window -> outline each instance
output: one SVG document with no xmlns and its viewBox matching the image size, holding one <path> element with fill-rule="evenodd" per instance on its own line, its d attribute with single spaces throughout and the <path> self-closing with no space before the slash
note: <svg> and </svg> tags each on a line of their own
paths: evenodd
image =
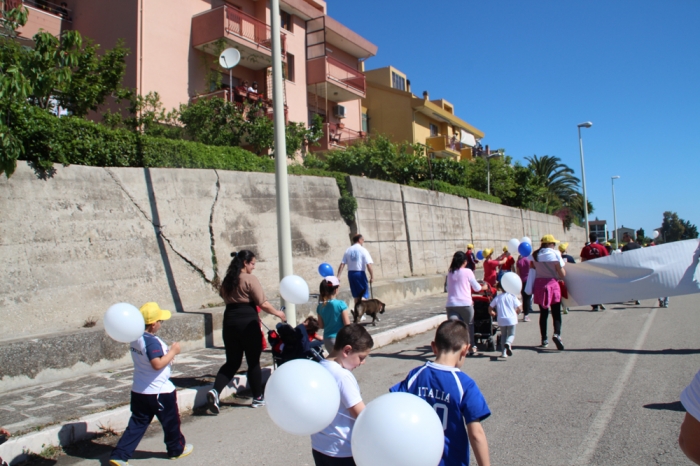
<svg viewBox="0 0 700 466">
<path fill-rule="evenodd" d="M 283 73 L 284 79 L 289 80 L 287 81 L 295 82 L 295 58 L 293 54 L 287 53 L 287 61 L 283 67 Z"/>
<path fill-rule="evenodd" d="M 398 90 L 405 91 L 406 89 L 406 82 L 405 78 L 399 75 L 392 71 L 392 87 Z"/>
<path fill-rule="evenodd" d="M 363 112 L 362 115 L 362 128 L 361 130 L 366 133 L 369 133 L 368 124 L 368 116 L 366 112 Z"/>
<path fill-rule="evenodd" d="M 439 136 L 438 135 L 438 131 L 439 133 L 438 126 L 436 125 L 431 123 L 430 126 L 430 133 L 431 137 Z"/>
<path fill-rule="evenodd" d="M 281 22 L 281 27 L 290 32 L 293 32 L 293 25 L 292 16 L 290 13 L 283 11 L 280 12 Z"/>
</svg>

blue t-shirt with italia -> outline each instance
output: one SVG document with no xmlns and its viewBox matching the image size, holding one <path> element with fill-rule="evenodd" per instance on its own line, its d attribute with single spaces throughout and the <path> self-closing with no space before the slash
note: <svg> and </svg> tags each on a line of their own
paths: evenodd
<svg viewBox="0 0 700 466">
<path fill-rule="evenodd" d="M 323 334 L 324 338 L 334 338 L 344 325 L 342 319 L 342 312 L 349 308 L 343 300 L 332 299 L 324 303 L 319 303 L 317 307 L 317 314 L 322 318 L 324 326 L 324 330 Z"/>
<path fill-rule="evenodd" d="M 432 362 L 428 362 L 423 366 L 418 367 L 409 372 L 405 380 L 390 388 L 390 392 L 405 392 L 414 394 L 424 399 L 433 407 L 442 422 L 445 435 L 444 451 L 440 466 L 469 465 L 469 443 L 466 424 L 486 419 L 491 413 L 487 404 L 476 383 L 459 369 L 438 364 Z"/>
</svg>

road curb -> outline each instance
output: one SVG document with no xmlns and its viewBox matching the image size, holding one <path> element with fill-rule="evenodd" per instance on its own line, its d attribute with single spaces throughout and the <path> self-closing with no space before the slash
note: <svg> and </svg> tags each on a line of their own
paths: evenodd
<svg viewBox="0 0 700 466">
<path fill-rule="evenodd" d="M 79 441 L 90 439 L 106 431 L 122 432 L 126 428 L 131 414 L 130 407 L 126 405 L 113 409 L 93 414 L 57 425 L 48 427 L 40 431 L 9 439 L 6 443 L 0 445 L 0 456 L 11 465 L 17 465 L 28 458 L 28 452 L 39 453 L 47 447 L 54 445 L 67 446 Z M 433 317 L 392 329 L 373 335 L 374 349 L 389 345 L 395 342 L 433 329 L 446 319 L 446 315 L 438 315 Z M 212 383 L 193 388 L 180 389 L 177 394 L 179 411 L 183 413 L 206 405 L 206 394 L 211 389 Z M 247 386 L 247 378 L 245 374 L 240 374 L 221 392 L 221 399 L 226 398 L 236 393 Z M 263 383 L 271 375 L 273 368 L 269 366 L 263 368 Z"/>
</svg>

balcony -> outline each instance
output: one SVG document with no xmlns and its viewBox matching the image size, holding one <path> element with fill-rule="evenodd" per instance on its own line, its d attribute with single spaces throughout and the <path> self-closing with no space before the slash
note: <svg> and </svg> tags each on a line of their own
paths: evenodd
<svg viewBox="0 0 700 466">
<path fill-rule="evenodd" d="M 320 145 L 312 145 L 310 148 L 311 151 L 325 151 L 337 149 L 343 150 L 350 145 L 359 141 L 366 139 L 367 136 L 365 132 L 359 131 L 359 132 L 345 127 L 343 123 L 325 123 L 323 127 L 323 135 L 318 142 Z"/>
<path fill-rule="evenodd" d="M 449 137 L 446 135 L 440 135 L 438 136 L 425 138 L 427 147 L 426 151 L 429 155 L 431 153 L 438 158 L 449 158 L 455 160 L 472 160 L 472 148 L 462 143 L 454 137 Z"/>
<path fill-rule="evenodd" d="M 329 101 L 338 102 L 342 102 L 356 100 L 365 97 L 366 86 L 365 75 L 361 72 L 342 62 L 329 56 L 321 56 L 307 60 L 307 86 L 309 92 Z"/>
<path fill-rule="evenodd" d="M 26 7 L 28 11 L 28 19 L 26 24 L 17 30 L 20 36 L 27 38 L 31 38 L 38 32 L 42 30 L 55 36 L 59 36 L 63 30 L 70 28 L 72 13 L 69 9 L 47 0 L 0 0 L 3 10 L 7 11 L 22 6 Z"/>
<path fill-rule="evenodd" d="M 223 39 L 226 47 L 232 47 L 238 49 L 241 54 L 241 65 L 253 70 L 258 70 L 269 67 L 272 63 L 271 40 L 271 28 L 263 22 L 235 8 L 228 6 L 223 6 L 197 15 L 192 18 L 192 45 L 196 48 L 210 54 L 218 56 L 220 49 L 219 41 Z M 282 33 L 281 38 L 283 60 L 286 59 L 286 36 Z"/>
<path fill-rule="evenodd" d="M 266 98 L 261 94 L 246 91 L 244 87 L 235 87 L 232 92 L 227 88 L 221 89 L 205 94 L 195 96 L 191 98 L 191 102 L 194 103 L 201 99 L 208 100 L 214 98 L 220 98 L 226 101 L 232 101 L 246 118 L 253 105 L 259 104 L 260 108 L 257 112 L 262 112 L 268 119 L 273 120 L 274 115 L 273 110 L 272 101 Z M 284 105 L 285 124 L 288 124 L 288 107 Z"/>
</svg>

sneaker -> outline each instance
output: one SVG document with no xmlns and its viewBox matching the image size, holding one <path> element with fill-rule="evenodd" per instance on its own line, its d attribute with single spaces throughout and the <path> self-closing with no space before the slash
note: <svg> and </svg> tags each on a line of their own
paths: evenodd
<svg viewBox="0 0 700 466">
<path fill-rule="evenodd" d="M 604 311 L 605 309 L 606 311 L 606 307 L 605 306 L 601 304 L 600 306 L 600 310 Z"/>
<path fill-rule="evenodd" d="M 639 300 L 635 300 L 634 304 L 637 305 L 641 305 L 640 301 Z"/>
<path fill-rule="evenodd" d="M 214 414 L 219 414 L 220 412 L 219 396 L 217 391 L 215 389 L 211 389 L 207 394 L 208 409 Z"/>
<path fill-rule="evenodd" d="M 506 352 L 507 351 L 503 351 L 501 355 L 502 358 L 507 358 L 508 356 Z"/>
<path fill-rule="evenodd" d="M 524 316 L 523 321 L 524 322 L 530 322 L 530 318 L 529 315 L 525 315 L 527 316 Z"/>
<path fill-rule="evenodd" d="M 549 344 L 548 341 L 549 340 L 543 340 L 540 346 L 542 348 L 547 348 Z"/>
<path fill-rule="evenodd" d="M 266 404 L 263 396 L 262 395 L 258 397 L 253 399 L 251 406 L 253 408 L 263 407 Z"/>
<path fill-rule="evenodd" d="M 566 308 L 566 307 L 562 309 L 562 314 L 569 314 L 569 308 Z"/>
<path fill-rule="evenodd" d="M 124 461 L 116 459 L 110 459 L 109 464 L 111 466 L 128 466 L 128 461 Z M 2 464 L 6 464 L 8 463 L 4 463 Z"/>
<path fill-rule="evenodd" d="M 511 347 L 511 345 L 506 343 L 505 346 L 505 352 L 508 356 L 512 356 L 513 354 Z"/>
<path fill-rule="evenodd" d="M 193 449 L 193 445 L 191 444 L 186 444 L 184 448 L 182 453 L 178 456 L 169 458 L 172 460 L 176 460 L 187 456 L 192 453 Z"/>
<path fill-rule="evenodd" d="M 599 311 L 599 306 L 595 305 L 593 306 L 592 307 L 592 312 L 596 312 Z"/>
<path fill-rule="evenodd" d="M 553 335 L 553 340 L 555 344 L 560 351 L 564 350 L 564 347 L 562 343 L 561 338 L 559 335 Z"/>
</svg>

